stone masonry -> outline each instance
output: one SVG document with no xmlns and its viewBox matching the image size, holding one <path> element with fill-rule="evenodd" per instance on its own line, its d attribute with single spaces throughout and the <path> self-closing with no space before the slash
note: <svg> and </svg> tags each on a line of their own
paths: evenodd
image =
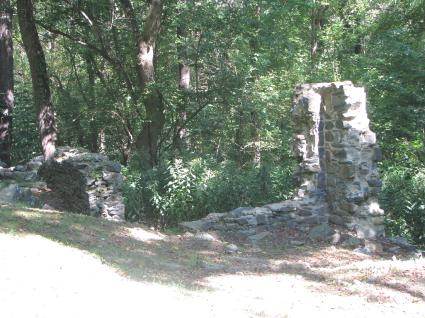
<svg viewBox="0 0 425 318">
<path fill-rule="evenodd" d="M 384 217 L 377 198 L 381 183 L 378 175 L 376 163 L 381 159 L 381 150 L 376 144 L 376 135 L 370 130 L 366 109 L 366 95 L 363 88 L 354 86 L 350 81 L 330 83 L 306 84 L 296 87 L 293 112 L 294 130 L 294 152 L 299 162 L 295 175 L 297 194 L 294 199 L 255 208 L 249 207 L 239 208 L 227 213 L 212 213 L 203 219 L 191 222 L 182 222 L 182 227 L 192 230 L 235 230 L 251 235 L 255 234 L 257 226 L 278 226 L 283 223 L 290 227 L 303 229 L 320 224 L 333 223 L 354 230 L 359 238 L 376 238 L 384 235 Z"/>
<path fill-rule="evenodd" d="M 295 153 L 300 162 L 295 176 L 299 187 L 298 195 L 295 199 L 300 201 L 300 214 L 316 216 L 324 222 L 328 221 L 355 229 L 359 237 L 366 238 L 379 236 L 383 235 L 383 212 L 379 206 L 377 197 L 381 183 L 378 174 L 376 164 L 381 158 L 380 148 L 376 144 L 376 136 L 369 128 L 369 122 L 366 110 L 366 95 L 363 88 L 354 86 L 351 82 L 306 84 L 296 88 L 295 103 L 293 113 L 295 132 Z"/>
<path fill-rule="evenodd" d="M 87 150 L 68 147 L 60 147 L 56 149 L 55 160 L 59 163 L 65 163 L 76 168 L 83 181 L 83 186 L 84 196 L 87 200 L 87 209 L 81 212 L 82 213 L 94 216 L 100 216 L 109 220 L 122 221 L 125 219 L 125 208 L 122 190 L 123 186 L 123 177 L 121 173 L 121 165 L 117 162 L 109 160 L 106 156 L 101 154 L 88 152 Z M 60 210 L 62 205 L 61 198 L 53 200 L 50 195 L 52 191 L 38 173 L 44 162 L 42 156 L 37 156 L 24 165 L 20 165 L 8 168 L 4 167 L 0 167 L 0 203 L 13 203 L 19 201 L 33 207 L 48 209 L 54 208 Z M 69 178 L 75 178 L 70 175 L 62 179 L 63 187 L 63 191 L 68 191 L 67 183 L 71 184 L 76 180 L 69 180 Z"/>
</svg>

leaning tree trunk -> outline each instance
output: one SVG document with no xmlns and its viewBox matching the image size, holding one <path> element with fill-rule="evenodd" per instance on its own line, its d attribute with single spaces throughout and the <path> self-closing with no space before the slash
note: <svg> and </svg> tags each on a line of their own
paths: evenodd
<svg viewBox="0 0 425 318">
<path fill-rule="evenodd" d="M 53 159 L 55 150 L 56 138 L 55 115 L 54 115 L 49 84 L 49 78 L 47 72 L 47 67 L 43 50 L 39 38 L 35 23 L 33 12 L 33 7 L 32 0 L 17 0 L 18 19 L 23 43 L 30 66 L 32 80 L 34 104 L 35 104 L 42 149 L 44 158 L 47 161 Z"/>
<path fill-rule="evenodd" d="M 9 0 L 0 0 L 0 113 L 0 160 L 8 165 L 11 165 L 11 153 L 10 155 L 12 136 L 12 111 L 14 104 L 14 93 L 13 70 L 13 53 L 12 30 L 12 12 Z"/>
</svg>

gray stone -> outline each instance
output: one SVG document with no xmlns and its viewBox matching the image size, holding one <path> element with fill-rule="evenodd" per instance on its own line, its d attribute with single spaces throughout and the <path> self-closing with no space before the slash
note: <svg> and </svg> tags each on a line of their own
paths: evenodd
<svg viewBox="0 0 425 318">
<path fill-rule="evenodd" d="M 248 215 L 246 216 L 242 216 L 238 218 L 235 219 L 236 223 L 240 224 L 241 225 L 256 226 L 257 224 L 257 217 L 254 215 Z"/>
<path fill-rule="evenodd" d="M 185 230 L 197 232 L 198 231 L 205 231 L 211 229 L 211 228 L 214 224 L 215 223 L 207 220 L 200 219 L 202 220 L 191 221 L 189 222 L 181 222 L 179 225 Z"/>
<path fill-rule="evenodd" d="M 283 213 L 287 213 L 291 212 L 296 211 L 297 208 L 293 201 L 284 201 L 282 202 L 274 203 L 266 205 L 264 207 L 271 210 L 272 212 Z"/>
<path fill-rule="evenodd" d="M 105 171 L 102 174 L 102 179 L 105 181 L 114 188 L 114 190 L 118 191 L 122 190 L 123 184 L 123 177 L 120 173 Z"/>
<path fill-rule="evenodd" d="M 295 221 L 299 224 L 319 224 L 319 217 L 315 215 L 314 216 L 304 217 L 297 220 Z"/>
<path fill-rule="evenodd" d="M 357 247 L 361 245 L 363 245 L 363 241 L 355 237 L 350 235 L 344 239 L 343 240 L 341 244 L 342 246 L 347 247 Z"/>
<path fill-rule="evenodd" d="M 118 217 L 122 220 L 126 219 L 125 218 L 125 206 L 122 200 L 121 196 L 115 195 L 110 195 L 105 198 L 104 197 L 102 213 L 105 217 L 112 216 Z"/>
<path fill-rule="evenodd" d="M 106 171 L 118 173 L 122 172 L 121 171 L 121 165 L 117 162 L 110 162 L 105 165 Z"/>
<path fill-rule="evenodd" d="M 225 224 L 217 223 L 213 223 L 210 228 L 212 229 L 210 230 L 221 231 L 226 231 L 228 229 Z"/>
<path fill-rule="evenodd" d="M 376 162 L 381 161 L 382 161 L 382 151 L 380 147 L 375 147 L 374 149 L 373 156 L 372 160 Z"/>
<path fill-rule="evenodd" d="M 19 196 L 20 191 L 20 187 L 18 185 L 14 184 L 9 184 L 0 190 L 0 202 L 5 203 L 15 203 L 17 200 Z"/>
<path fill-rule="evenodd" d="M 374 241 L 366 240 L 365 241 L 365 247 L 370 250 L 373 254 L 380 253 L 382 253 L 383 249 L 383 247 L 381 243 L 377 241 L 373 240 Z"/>
<path fill-rule="evenodd" d="M 315 241 L 323 241 L 327 240 L 335 234 L 335 230 L 333 228 L 326 224 L 320 224 L 311 228 L 308 234 L 309 239 Z"/>
<path fill-rule="evenodd" d="M 264 206 L 265 208 L 269 209 L 273 212 L 291 212 L 296 210 L 297 209 L 295 205 L 294 207 L 294 202 L 290 201 L 282 201 L 284 202 L 280 202 L 268 204 Z"/>
<path fill-rule="evenodd" d="M 338 244 L 341 240 L 341 234 L 339 232 L 335 232 L 329 239 L 330 243 L 334 244 Z"/>
<path fill-rule="evenodd" d="M 267 231 L 263 231 L 265 232 L 261 232 L 257 234 L 250 236 L 249 237 L 250 240 L 253 241 L 260 241 L 272 235 L 271 234 L 271 233 Z"/>
<path fill-rule="evenodd" d="M 295 246 L 300 246 L 305 245 L 305 242 L 304 241 L 294 240 L 290 240 L 289 243 L 290 245 Z"/>
<path fill-rule="evenodd" d="M 366 255 L 370 256 L 374 254 L 373 253 L 368 247 L 359 247 L 355 249 L 354 248 L 353 252 Z"/>
<path fill-rule="evenodd" d="M 53 207 L 46 203 L 44 205 L 43 203 L 42 209 L 47 210 L 55 210 Z"/>
<path fill-rule="evenodd" d="M 18 171 L 23 172 L 27 170 L 26 166 L 20 165 L 18 165 L 14 167 L 14 171 Z"/>
<path fill-rule="evenodd" d="M 243 236 L 249 237 L 250 236 L 255 235 L 256 231 L 256 228 L 254 227 L 250 227 L 252 228 L 246 228 L 237 230 L 237 233 Z"/>
<path fill-rule="evenodd" d="M 235 218 L 245 215 L 249 214 L 253 209 L 252 207 L 239 207 L 229 212 L 230 215 Z"/>
<path fill-rule="evenodd" d="M 303 216 L 310 216 L 312 215 L 312 211 L 309 209 L 300 209 L 298 213 L 298 215 Z"/>
<path fill-rule="evenodd" d="M 31 171 L 14 171 L 13 174 L 12 178 L 17 180 L 26 181 L 34 181 L 38 180 L 38 177 L 36 173 Z"/>
<path fill-rule="evenodd" d="M 203 232 L 199 232 L 194 235 L 194 239 L 204 241 L 209 241 L 211 242 L 216 241 L 218 240 L 211 235 L 211 234 Z"/>
<path fill-rule="evenodd" d="M 374 187 L 380 187 L 382 186 L 382 182 L 381 180 L 374 178 L 370 178 L 372 179 L 367 179 L 367 182 L 369 186 Z"/>
<path fill-rule="evenodd" d="M 390 237 L 386 239 L 388 239 L 391 243 L 401 247 L 401 248 L 409 250 L 416 250 L 416 247 L 412 244 L 406 239 L 402 237 Z"/>
<path fill-rule="evenodd" d="M 269 215 L 264 214 L 260 214 L 256 216 L 256 221 L 257 225 L 264 225 L 269 224 Z"/>
<path fill-rule="evenodd" d="M 398 246 L 392 246 L 394 247 L 389 247 L 387 250 L 387 252 L 395 254 L 399 254 L 401 252 L 401 248 Z"/>
<path fill-rule="evenodd" d="M 31 161 L 27 163 L 27 167 L 29 170 L 36 171 L 39 169 L 43 162 L 42 158 L 37 157 L 31 160 Z"/>
<path fill-rule="evenodd" d="M 94 184 L 96 180 L 96 179 L 89 177 L 87 177 L 86 180 L 86 185 L 89 186 L 94 185 Z"/>
<path fill-rule="evenodd" d="M 6 168 L 9 166 L 7 164 L 0 160 L 0 168 Z"/>
<path fill-rule="evenodd" d="M 239 250 L 237 245 L 234 244 L 230 244 L 225 247 L 225 253 L 229 254 L 233 254 L 235 253 L 239 251 L 237 250 Z"/>
</svg>

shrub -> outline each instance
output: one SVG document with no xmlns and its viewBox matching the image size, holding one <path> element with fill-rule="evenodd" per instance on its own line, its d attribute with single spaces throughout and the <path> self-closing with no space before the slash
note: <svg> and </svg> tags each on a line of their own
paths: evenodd
<svg viewBox="0 0 425 318">
<path fill-rule="evenodd" d="M 291 166 L 283 167 L 264 165 L 258 168 L 252 167 L 248 169 L 238 167 L 236 163 L 228 161 L 218 164 L 211 163 L 201 159 L 195 159 L 186 164 L 181 160 L 175 160 L 157 168 L 143 173 L 137 173 L 127 170 L 125 172 L 127 179 L 125 190 L 126 204 L 126 215 L 129 220 L 146 222 L 156 227 L 167 227 L 174 226 L 182 221 L 201 218 L 211 212 L 225 212 L 240 206 L 256 206 L 275 201 L 287 199 L 291 192 L 292 184 L 291 179 L 292 171 Z"/>
<path fill-rule="evenodd" d="M 387 170 L 383 176 L 383 186 L 381 194 L 381 201 L 386 214 L 386 218 L 387 234 L 392 235 L 402 236 L 414 243 L 419 244 L 425 244 L 425 168 L 394 167 Z"/>
</svg>

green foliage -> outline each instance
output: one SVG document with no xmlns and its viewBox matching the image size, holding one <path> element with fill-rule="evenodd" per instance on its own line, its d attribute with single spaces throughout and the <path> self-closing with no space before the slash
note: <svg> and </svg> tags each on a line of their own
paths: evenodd
<svg viewBox="0 0 425 318">
<path fill-rule="evenodd" d="M 147 221 L 154 226 L 163 227 L 175 226 L 180 221 L 200 218 L 211 212 L 225 212 L 240 206 L 258 206 L 269 202 L 287 199 L 291 194 L 291 168 L 263 167 L 257 168 L 241 169 L 233 162 L 225 162 L 219 165 L 215 165 L 202 160 L 194 160 L 187 164 L 179 159 L 143 174 L 126 171 L 127 179 L 127 185 L 125 190 L 127 218 L 134 221 Z"/>
<path fill-rule="evenodd" d="M 368 108 L 374 130 L 382 147 L 384 160 L 381 169 L 384 178 L 383 199 L 390 234 L 404 235 L 417 242 L 423 242 L 423 173 L 425 158 L 425 45 L 425 0 L 351 0 L 226 1 L 197 0 L 193 1 L 168 1 L 165 5 L 160 37 L 155 50 L 155 82 L 149 85 L 149 89 L 158 89 L 163 97 L 165 121 L 158 152 L 158 165 L 148 172 L 126 167 L 127 216 L 131 220 L 149 222 L 157 226 L 173 226 L 182 220 L 198 218 L 210 212 L 224 212 L 241 205 L 257 205 L 287 198 L 290 194 L 293 162 L 290 155 L 292 142 L 291 109 L 294 87 L 300 83 L 346 80 L 365 86 L 368 96 Z M 102 151 L 126 165 L 130 158 L 137 161 L 134 149 L 143 126 L 147 124 L 142 91 L 138 84 L 138 72 L 135 66 L 135 46 L 132 28 L 119 3 L 104 0 L 58 1 L 36 1 L 36 20 L 69 36 L 63 36 L 38 28 L 46 54 L 59 133 L 59 144 L 87 147 L 93 151 Z M 39 152 L 35 115 L 32 105 L 29 69 L 16 31 L 15 52 L 16 107 L 14 112 L 13 157 L 15 162 L 24 161 Z M 186 92 L 178 87 L 179 62 L 187 64 L 191 71 L 191 86 Z M 133 4 L 139 31 L 143 29 L 148 2 L 135 0 Z M 182 109 L 189 120 L 185 124 L 186 136 L 184 147 L 178 147 L 175 136 L 180 124 Z M 183 30 L 183 36 L 177 34 L 178 27 Z"/>
<path fill-rule="evenodd" d="M 403 167 L 393 167 L 386 171 L 383 180 L 383 186 L 381 196 L 381 201 L 386 214 L 387 234 L 394 236 L 402 236 L 408 238 L 411 242 L 419 244 L 425 244 L 425 168 L 414 169 Z"/>
<path fill-rule="evenodd" d="M 13 113 L 14 118 L 13 122 L 12 145 L 12 159 L 15 164 L 25 162 L 32 158 L 40 153 L 39 139 L 38 134 L 38 128 L 36 122 L 36 117 L 30 93 L 30 91 L 24 91 L 18 90 L 16 94 L 16 106 Z M 25 87 L 19 83 L 15 86 L 19 89 Z"/>
</svg>

